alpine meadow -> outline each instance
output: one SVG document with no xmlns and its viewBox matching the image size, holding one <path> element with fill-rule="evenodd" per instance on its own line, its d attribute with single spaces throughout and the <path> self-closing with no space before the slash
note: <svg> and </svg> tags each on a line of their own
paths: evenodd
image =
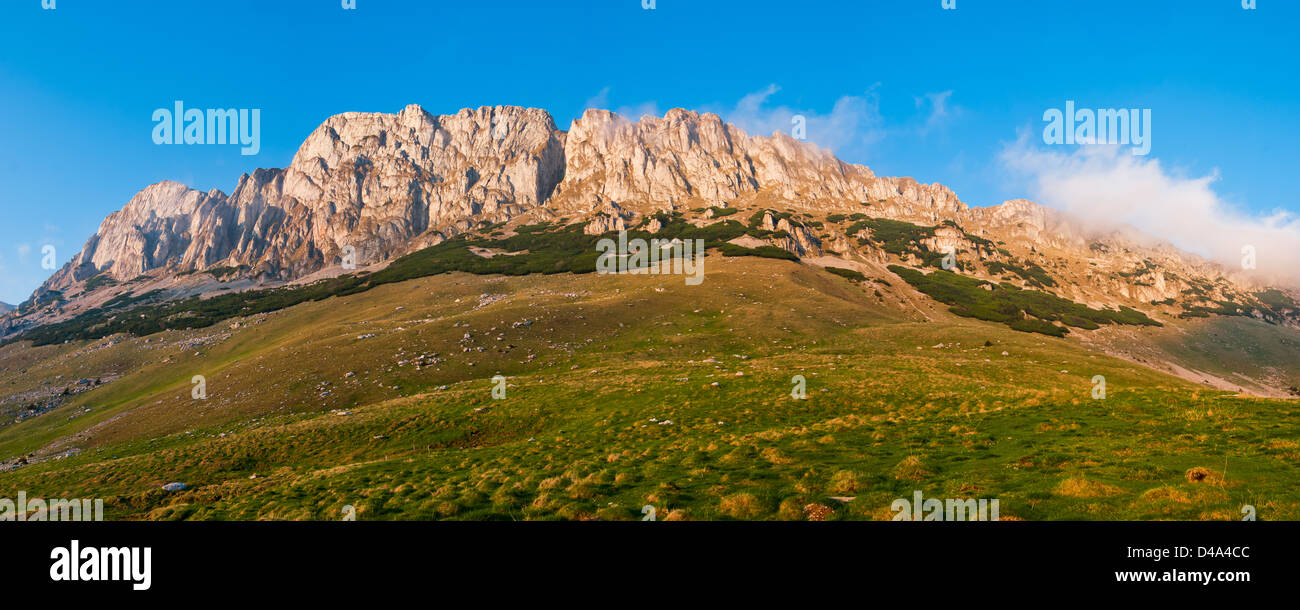
<svg viewBox="0 0 1300 610">
<path fill-rule="evenodd" d="M 929 557 L 957 571 L 1055 571 L 1076 591 L 1154 557 L 1124 554 L 1133 548 L 1249 546 L 1208 536 L 1264 536 L 1300 513 L 1300 208 L 1295 200 L 1297 5 L 1249 1 L 1042 3 L 1015 0 L 832 1 L 606 0 L 445 2 L 323 0 L 150 3 L 17 0 L 0 10 L 0 202 L 0 310 L 0 530 L 58 536 L 15 552 L 16 564 L 60 571 L 42 586 L 201 591 L 178 566 L 205 577 L 204 558 L 257 576 L 279 555 L 249 558 L 264 540 L 296 561 L 423 565 L 425 549 L 511 549 L 564 547 L 585 559 L 518 562 L 530 566 L 670 566 L 723 549 L 738 562 L 762 557 L 712 536 L 788 537 L 812 565 L 859 565 L 802 536 L 834 536 L 844 549 L 874 548 L 882 579 Z M 1223 564 L 1266 580 L 1266 559 Z M 1150 539 L 1192 524 L 1207 538 Z M 14 522 L 92 522 L 34 532 Z M 655 535 L 671 561 L 631 541 Z M 460 570 L 481 570 L 473 557 L 452 554 Z M 337 543 L 334 555 L 292 539 Z M 917 525 L 898 521 L 1039 522 Z M 669 540 L 688 531 L 699 551 Z"/>
</svg>

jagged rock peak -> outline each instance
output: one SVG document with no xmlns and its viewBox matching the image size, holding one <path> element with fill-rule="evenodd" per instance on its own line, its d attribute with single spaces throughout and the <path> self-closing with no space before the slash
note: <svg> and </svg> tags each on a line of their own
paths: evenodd
<svg viewBox="0 0 1300 610">
<path fill-rule="evenodd" d="M 564 176 L 563 133 L 556 130 L 553 118 L 544 110 L 504 106 L 464 109 L 452 115 L 436 116 L 413 104 L 396 114 L 350 112 L 330 117 L 307 137 L 286 169 L 260 169 L 241 177 L 230 197 L 216 190 L 205 194 L 174 182 L 160 182 L 139 192 L 122 210 L 109 215 L 78 256 L 37 291 L 59 290 L 103 272 L 122 282 L 163 266 L 182 273 L 219 265 L 247 268 L 248 275 L 280 280 L 296 278 L 337 262 L 344 247 L 353 246 L 363 261 L 376 262 L 444 238 L 474 223 L 503 221 L 545 201 Z"/>
</svg>

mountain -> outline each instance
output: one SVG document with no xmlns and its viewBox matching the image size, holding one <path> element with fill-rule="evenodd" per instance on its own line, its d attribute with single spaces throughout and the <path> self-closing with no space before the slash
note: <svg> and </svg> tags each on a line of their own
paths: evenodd
<svg viewBox="0 0 1300 610">
<path fill-rule="evenodd" d="M 0 315 L 6 314 L 14 310 L 15 306 L 2 302 L 0 302 Z"/>
<path fill-rule="evenodd" d="M 396 115 L 349 113 L 330 118 L 307 138 L 287 169 L 262 169 L 242 178 L 230 195 L 165 182 L 148 187 L 103 222 L 86 247 L 0 326 L 0 484 L 36 496 L 104 498 L 107 519 L 334 519 L 350 508 L 362 519 L 639 520 L 648 505 L 663 519 L 890 519 L 893 502 L 915 492 L 1000 499 L 1002 518 L 1237 520 L 1254 497 L 1262 519 L 1300 519 L 1293 465 L 1300 442 L 1289 431 L 1300 407 L 1300 308 L 1292 291 L 1186 253 L 1121 226 L 1102 231 L 1024 199 L 971 208 L 942 186 L 882 176 L 787 136 L 753 137 L 711 115 L 678 110 L 635 121 L 593 109 L 561 132 L 544 111 L 496 106 L 435 117 L 412 105 Z M 621 230 L 637 238 L 700 240 L 707 254 L 698 286 L 668 274 L 597 274 L 597 241 Z M 357 250 L 357 269 L 341 264 L 349 245 Z"/>
<path fill-rule="evenodd" d="M 504 219 L 544 200 L 564 174 L 562 144 L 550 116 L 541 111 L 516 108 L 479 109 L 435 118 L 414 105 L 397 115 L 348 113 L 330 118 L 306 139 L 288 168 L 261 170 L 241 177 L 231 195 L 215 190 L 203 193 L 173 182 L 155 183 L 139 193 L 120 211 L 109 215 L 75 258 L 45 283 L 42 290 L 63 290 L 103 273 L 119 283 L 159 269 L 172 273 L 201 270 L 220 265 L 249 267 L 240 274 L 282 280 L 297 278 L 337 259 L 344 245 L 353 245 L 366 260 L 382 259 L 429 239 L 431 226 L 448 231 L 465 228 L 469 218 Z M 502 139 L 491 135 L 494 123 L 506 134 Z"/>
<path fill-rule="evenodd" d="M 241 177 L 231 196 L 216 190 L 203 193 L 170 181 L 151 185 L 104 221 L 79 254 L 37 292 L 66 291 L 100 274 L 121 283 L 151 272 L 183 273 L 219 266 L 246 267 L 239 275 L 282 281 L 294 279 L 338 262 L 344 246 L 356 247 L 361 260 L 377 261 L 440 241 L 481 223 L 497 223 L 534 210 L 541 216 L 606 208 L 626 217 L 629 203 L 640 213 L 671 208 L 690 201 L 723 201 L 759 194 L 798 199 L 812 205 L 893 197 L 932 220 L 951 216 L 964 208 L 946 187 L 918 185 L 909 179 L 877 179 L 867 168 L 842 163 L 829 154 L 784 136 L 752 138 L 715 117 L 675 109 L 662 118 L 633 123 L 606 111 L 589 111 L 566 132 L 559 131 L 545 111 L 510 107 L 481 108 L 437 117 L 414 105 L 396 115 L 348 113 L 330 118 L 307 138 L 287 169 L 260 170 Z"/>
<path fill-rule="evenodd" d="M 55 290 L 65 297 L 98 276 L 102 284 L 230 267 L 230 276 L 267 281 L 292 281 L 338 263 L 347 245 L 366 263 L 381 262 L 480 226 L 527 215 L 535 219 L 598 215 L 615 228 L 651 213 L 722 203 L 743 208 L 759 205 L 803 211 L 856 213 L 927 224 L 950 221 L 976 235 L 1066 252 L 1072 260 L 1107 263 L 1099 271 L 1118 271 L 1149 258 L 1184 276 L 1227 282 L 1239 293 L 1258 288 L 1252 281 L 1166 246 L 1145 247 L 1122 232 L 1089 236 L 1065 215 L 1022 199 L 987 208 L 970 208 L 945 186 L 919 184 L 909 178 L 876 177 L 867 167 L 841 162 L 830 153 L 782 134 L 752 137 L 716 116 L 678 109 L 634 123 L 605 110 L 590 110 L 563 132 L 544 110 L 509 107 L 486 107 L 437 117 L 411 105 L 398 114 L 346 113 L 328 119 L 307 138 L 287 168 L 259 170 L 241 177 L 231 195 L 215 190 L 203 193 L 170 181 L 150 185 L 104 220 L 79 254 L 37 291 L 36 297 Z M 1155 274 L 1145 284 L 1101 277 L 1080 284 L 1100 285 L 1085 291 L 1099 302 L 1166 299 L 1189 286 Z M 963 245 L 961 236 L 950 231 L 935 236 L 936 247 Z M 856 250 L 850 236 L 832 235 L 840 249 Z"/>
<path fill-rule="evenodd" d="M 351 250 L 363 271 L 373 272 L 406 255 L 460 238 L 513 235 L 524 226 L 578 226 L 586 236 L 633 228 L 653 233 L 674 222 L 724 234 L 729 253 L 776 247 L 807 263 L 861 275 L 883 285 L 901 280 L 911 288 L 891 306 L 910 309 L 907 299 L 923 292 L 961 315 L 1010 324 L 1013 328 L 1061 336 L 1074 328 L 1090 341 L 1113 334 L 1110 324 L 1182 327 L 1197 318 L 1244 317 L 1283 327 L 1300 328 L 1300 308 L 1291 289 L 1267 285 L 1245 272 L 1226 268 L 1121 226 L 1099 231 L 1062 212 L 1021 199 L 987 207 L 969 207 L 945 186 L 883 176 L 786 135 L 752 136 L 712 115 L 678 109 L 634 122 L 605 110 L 589 110 L 562 132 L 546 111 L 498 105 L 436 116 L 413 104 L 396 114 L 346 113 L 329 118 L 307 137 L 286 169 L 261 169 L 240 178 L 232 193 L 200 192 L 172 181 L 150 185 L 105 219 L 78 255 L 46 281 L 23 307 L 23 315 L 0 322 L 0 338 L 11 338 L 43 325 L 82 319 L 81 327 L 105 323 L 124 304 L 302 284 L 346 273 L 340 263 Z M 946 286 L 963 280 L 899 270 L 949 268 L 977 284 Z M 165 321 L 147 328 L 119 326 L 128 332 L 169 327 Z"/>
</svg>

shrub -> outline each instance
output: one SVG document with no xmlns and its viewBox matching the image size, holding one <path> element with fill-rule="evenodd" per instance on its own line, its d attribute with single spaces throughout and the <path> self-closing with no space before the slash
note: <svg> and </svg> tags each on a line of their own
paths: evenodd
<svg viewBox="0 0 1300 610">
<path fill-rule="evenodd" d="M 866 276 L 860 272 L 854 270 L 836 267 L 826 266 L 825 270 L 833 274 L 855 281 L 866 281 Z"/>
<path fill-rule="evenodd" d="M 86 280 L 84 288 L 87 292 L 92 291 L 102 287 L 116 285 L 118 282 L 106 273 L 101 273 Z"/>
<path fill-rule="evenodd" d="M 892 264 L 889 269 L 918 290 L 939 301 L 950 306 L 950 311 L 961 316 L 1003 323 L 1016 330 L 1063 337 L 1069 330 L 1052 322 L 1060 322 L 1068 326 L 1090 330 L 1106 324 L 1161 326 L 1143 313 L 1126 307 L 1115 310 L 1097 310 L 1051 294 L 1034 290 L 1023 290 L 1009 284 L 994 285 L 986 281 L 961 275 L 945 270 L 936 270 L 929 274 Z"/>
<path fill-rule="evenodd" d="M 799 258 L 795 255 L 784 249 L 773 246 L 762 246 L 755 248 L 748 248 L 728 243 L 719 244 L 719 250 L 723 255 L 728 257 L 751 256 L 788 260 L 798 262 Z"/>
</svg>

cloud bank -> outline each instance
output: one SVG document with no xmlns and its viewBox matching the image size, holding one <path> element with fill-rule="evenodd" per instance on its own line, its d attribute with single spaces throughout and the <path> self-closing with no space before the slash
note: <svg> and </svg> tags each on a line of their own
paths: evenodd
<svg viewBox="0 0 1300 610">
<path fill-rule="evenodd" d="M 1006 168 L 1025 180 L 1025 186 L 1037 202 L 1075 214 L 1094 228 L 1111 228 L 1125 223 L 1238 271 L 1242 269 L 1243 248 L 1254 247 L 1258 275 L 1263 279 L 1300 286 L 1300 218 L 1280 209 L 1266 215 L 1249 215 L 1224 200 L 1211 188 L 1218 177 L 1217 171 L 1205 176 L 1188 177 L 1164 168 L 1156 158 L 1133 156 L 1118 146 L 1081 146 L 1069 151 L 1046 150 L 1032 145 L 1026 133 L 1018 141 L 1003 148 L 1000 159 Z"/>
<path fill-rule="evenodd" d="M 952 103 L 953 90 L 925 94 L 913 98 L 919 116 L 912 124 L 887 126 L 881 113 L 875 85 L 862 95 L 844 95 L 838 98 L 828 112 L 771 103 L 782 88 L 774 83 L 746 95 L 733 105 L 725 103 L 708 104 L 697 108 L 699 112 L 709 112 L 755 136 L 772 136 L 776 131 L 795 136 L 796 117 L 802 117 L 802 139 L 832 152 L 842 159 L 853 162 L 862 162 L 871 157 L 876 144 L 888 136 L 924 136 L 943 131 L 962 114 L 962 109 Z M 656 101 L 651 101 L 629 106 L 614 106 L 611 102 L 610 87 L 606 87 L 584 102 L 584 109 L 597 108 L 608 109 L 634 122 L 645 116 L 664 116 Z"/>
</svg>

